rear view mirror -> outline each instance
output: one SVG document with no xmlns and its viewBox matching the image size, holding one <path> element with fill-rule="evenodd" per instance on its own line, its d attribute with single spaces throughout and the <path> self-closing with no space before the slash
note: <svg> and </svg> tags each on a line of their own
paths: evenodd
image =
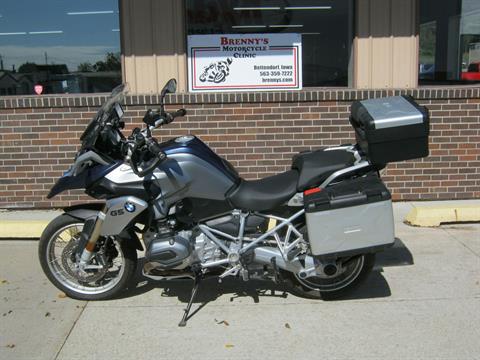
<svg viewBox="0 0 480 360">
<path fill-rule="evenodd" d="M 164 87 L 161 92 L 162 97 L 166 95 L 168 93 L 174 93 L 176 92 L 177 84 L 176 80 L 172 78 L 172 79 L 169 80 Z"/>
</svg>

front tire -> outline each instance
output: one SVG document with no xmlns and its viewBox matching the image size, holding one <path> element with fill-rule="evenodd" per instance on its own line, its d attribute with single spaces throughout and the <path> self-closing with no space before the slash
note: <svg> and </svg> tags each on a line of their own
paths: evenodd
<svg viewBox="0 0 480 360">
<path fill-rule="evenodd" d="M 69 297 L 80 300 L 104 300 L 113 298 L 126 289 L 135 272 L 137 265 L 137 254 L 135 248 L 124 239 L 99 237 L 99 243 L 111 241 L 110 245 L 106 244 L 102 250 L 104 254 L 102 259 L 97 251 L 95 255 L 103 260 L 103 268 L 89 272 L 89 276 L 82 278 L 75 270 L 75 253 L 80 233 L 85 222 L 66 214 L 62 214 L 49 223 L 40 238 L 38 252 L 40 263 L 45 274 L 52 283 Z"/>
<path fill-rule="evenodd" d="M 328 278 L 313 277 L 303 280 L 291 273 L 286 273 L 287 281 L 292 293 L 298 296 L 306 298 L 314 299 L 333 300 L 343 298 L 351 294 L 368 276 L 371 272 L 375 263 L 375 254 L 363 254 L 349 259 L 350 262 L 354 262 L 351 270 L 347 273 L 342 273 L 336 276 Z"/>
</svg>

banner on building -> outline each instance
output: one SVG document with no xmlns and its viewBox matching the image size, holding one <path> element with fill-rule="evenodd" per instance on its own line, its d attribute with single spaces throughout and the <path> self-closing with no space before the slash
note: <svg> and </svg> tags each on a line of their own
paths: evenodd
<svg viewBox="0 0 480 360">
<path fill-rule="evenodd" d="M 302 88 L 302 63 L 301 34 L 233 34 L 211 35 L 194 35 L 188 36 L 188 53 L 189 91 L 193 92 L 271 90 L 285 90 L 290 89 L 297 90 Z"/>
</svg>

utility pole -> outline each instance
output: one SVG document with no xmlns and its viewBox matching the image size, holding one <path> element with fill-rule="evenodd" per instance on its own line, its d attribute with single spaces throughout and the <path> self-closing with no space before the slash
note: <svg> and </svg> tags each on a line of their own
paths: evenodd
<svg viewBox="0 0 480 360">
<path fill-rule="evenodd" d="M 3 57 L 0 53 L 0 71 L 3 71 L 4 69 Z"/>
<path fill-rule="evenodd" d="M 45 65 L 48 65 L 48 57 L 47 52 L 44 53 L 45 59 Z"/>
</svg>

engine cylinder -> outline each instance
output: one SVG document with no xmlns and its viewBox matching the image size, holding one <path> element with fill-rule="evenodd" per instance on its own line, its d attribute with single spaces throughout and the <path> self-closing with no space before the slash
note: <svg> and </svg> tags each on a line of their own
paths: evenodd
<svg viewBox="0 0 480 360">
<path fill-rule="evenodd" d="M 188 240 L 178 235 L 163 235 L 159 237 L 155 237 L 149 244 L 145 255 L 148 262 L 154 262 L 164 269 L 169 269 L 178 268 L 188 260 L 192 252 L 191 244 Z"/>
</svg>

